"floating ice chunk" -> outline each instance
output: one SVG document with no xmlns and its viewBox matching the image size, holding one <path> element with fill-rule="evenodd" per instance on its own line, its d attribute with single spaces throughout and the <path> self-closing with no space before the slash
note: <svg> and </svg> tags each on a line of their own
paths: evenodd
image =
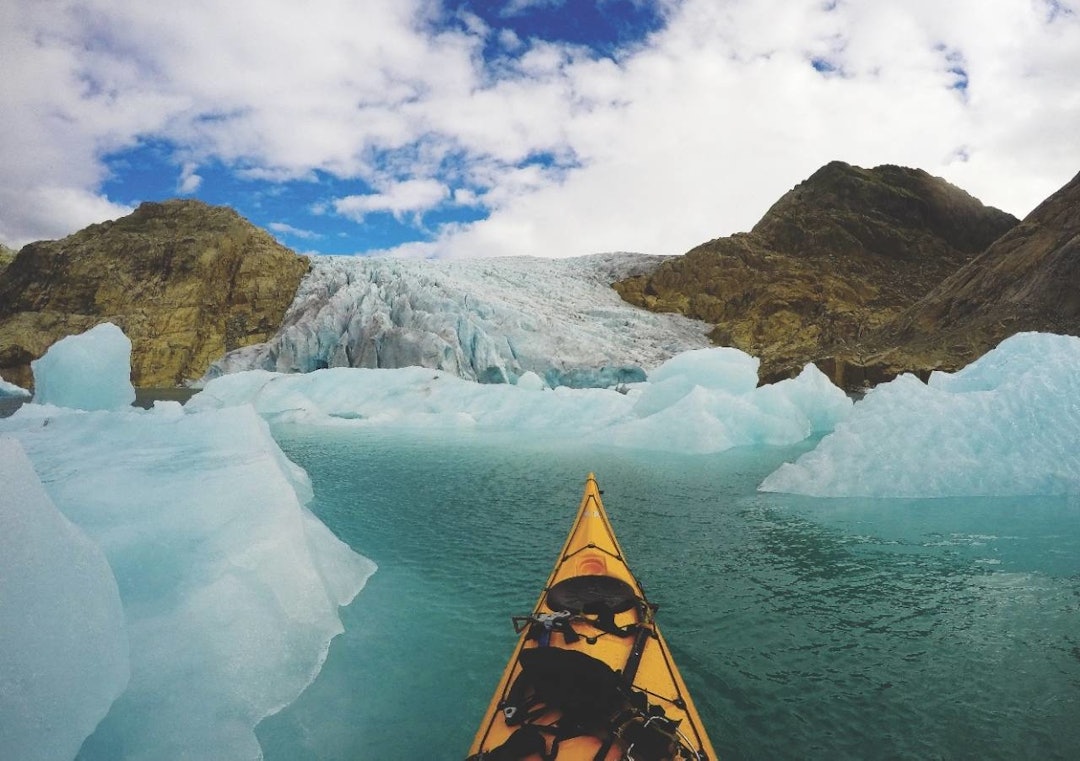
<svg viewBox="0 0 1080 761">
<path fill-rule="evenodd" d="M 663 380 L 653 381 L 643 384 L 637 388 L 633 410 L 634 415 L 640 418 L 647 418 L 672 407 L 698 387 L 693 382 L 689 377 L 673 376 Z"/>
<path fill-rule="evenodd" d="M 1073 336 L 1028 332 L 1015 335 L 1001 342 L 997 348 L 955 373 L 933 372 L 926 385 L 954 394 L 1007 389 L 1021 397 L 1038 388 L 1042 381 L 1057 383 L 1075 371 L 1080 358 L 1080 340 Z"/>
<path fill-rule="evenodd" d="M 696 453 L 723 451 L 739 444 L 738 432 L 732 432 L 724 419 L 716 415 L 716 397 L 701 387 L 692 387 L 668 403 L 636 418 L 617 424 L 608 430 L 595 432 L 591 438 L 599 443 L 607 443 L 629 448 Z M 679 379 L 672 379 L 660 385 L 669 391 L 672 383 L 679 383 Z M 655 404 L 657 400 L 655 394 L 651 401 Z M 638 406 L 634 412 L 643 412 Z"/>
<path fill-rule="evenodd" d="M 853 408 L 853 401 L 844 391 L 837 387 L 813 364 L 807 364 L 797 377 L 780 381 L 761 387 L 754 392 L 758 398 L 758 405 L 767 410 L 772 404 L 791 405 L 808 418 L 812 433 L 823 433 L 833 430 L 838 422 L 847 418 Z"/>
<path fill-rule="evenodd" d="M 6 381 L 0 376 L 0 398 L 9 397 L 28 397 L 31 395 L 29 391 L 17 385 Z"/>
<path fill-rule="evenodd" d="M 657 383 L 676 377 L 683 379 L 693 385 L 709 389 L 723 390 L 733 394 L 751 393 L 758 383 L 759 360 L 737 349 L 728 347 L 720 347 L 685 351 L 671 358 L 649 373 L 649 382 Z"/>
<path fill-rule="evenodd" d="M 527 371 L 517 378 L 515 384 L 518 388 L 530 390 L 542 390 L 546 388 L 544 381 L 535 372 Z"/>
<path fill-rule="evenodd" d="M 19 438 L 58 508 L 105 551 L 119 586 L 130 642 L 131 682 L 79 754 L 83 759 L 256 759 L 262 756 L 253 729 L 262 718 L 293 701 L 319 671 L 331 638 L 342 630 L 337 608 L 356 596 L 375 567 L 334 537 L 303 505 L 312 495 L 305 472 L 288 460 L 271 437 L 267 425 L 248 405 L 204 413 L 185 413 L 173 404 L 142 410 L 79 413 L 32 404 L 0 422 L 0 433 Z"/>
<path fill-rule="evenodd" d="M 803 440 L 813 432 L 829 430 L 849 413 L 852 403 L 843 391 L 836 387 L 813 365 L 808 365 L 797 378 L 757 387 L 758 360 L 736 349 L 720 348 L 685 352 L 668 361 L 650 376 L 650 381 L 635 388 L 634 419 L 618 424 L 609 437 L 620 446 L 697 453 L 717 452 L 734 446 L 791 444 Z"/>
<path fill-rule="evenodd" d="M 956 373 L 934 373 L 926 385 L 910 374 L 873 389 L 816 449 L 781 467 L 765 479 L 760 489 L 820 496 L 886 496 L 901 497 L 1055 495 L 1080 493 L 1080 371 L 1080 338 L 1026 332 L 1011 337 L 983 357 Z"/>
<path fill-rule="evenodd" d="M 796 443 L 817 430 L 827 430 L 851 410 L 851 401 L 811 365 L 797 378 L 770 386 L 756 388 L 756 359 L 732 349 L 714 349 L 665 364 L 658 381 L 638 383 L 620 390 L 556 388 L 552 393 L 536 394 L 525 384 L 492 386 L 461 379 L 441 371 L 410 368 L 391 370 L 332 368 L 301 375 L 254 371 L 224 376 L 213 380 L 187 404 L 189 409 L 196 410 L 250 403 L 267 419 L 318 424 L 381 426 L 465 427 L 495 431 L 514 431 L 539 437 L 571 437 L 601 445 L 705 453 L 742 445 Z"/>
<path fill-rule="evenodd" d="M 131 342 L 119 327 L 111 323 L 102 323 L 82 334 L 63 338 L 52 345 L 43 356 L 31 363 L 35 384 L 34 400 L 38 403 L 87 410 L 115 409 L 130 406 L 135 399 L 135 392 L 130 380 Z"/>
<path fill-rule="evenodd" d="M 116 581 L 102 551 L 58 511 L 46 493 L 20 443 L 12 438 L 0 438 L 0 758 L 24 761 L 69 761 L 127 685 L 129 674 L 127 635 Z"/>
</svg>

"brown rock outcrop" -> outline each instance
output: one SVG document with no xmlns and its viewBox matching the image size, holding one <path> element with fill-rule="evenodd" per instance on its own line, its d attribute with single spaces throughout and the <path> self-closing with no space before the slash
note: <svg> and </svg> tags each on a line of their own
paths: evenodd
<svg viewBox="0 0 1080 761">
<path fill-rule="evenodd" d="M 137 387 L 172 386 L 200 377 L 210 364 L 230 349 L 266 340 L 277 330 L 310 263 L 226 207 L 213 207 L 194 200 L 175 200 L 162 203 L 145 203 L 127 217 L 89 227 L 62 240 L 38 242 L 25 246 L 0 276 L 0 371 L 4 378 L 27 388 L 32 381 L 29 363 L 60 338 L 107 320 L 119 325 L 132 341 L 132 381 Z"/>
<path fill-rule="evenodd" d="M 967 264 L 928 292 L 925 296 L 872 337 L 872 344 L 884 361 L 896 367 L 952 370 L 964 366 L 1016 332 L 1035 331 L 1080 335 L 1080 174 L 1041 204 L 1018 225 Z"/>
<path fill-rule="evenodd" d="M 652 275 L 625 280 L 614 286 L 627 301 L 658 311 L 675 311 L 716 325 L 710 337 L 718 344 L 734 346 L 762 358 L 761 377 L 767 381 L 790 376 L 808 362 L 814 362 L 848 389 L 890 378 L 895 370 L 864 345 L 865 340 L 1018 223 L 1013 216 L 986 206 L 963 191 L 920 170 L 886 165 L 868 170 L 833 161 L 782 197 L 750 232 L 713 240 L 661 265 Z"/>
</svg>

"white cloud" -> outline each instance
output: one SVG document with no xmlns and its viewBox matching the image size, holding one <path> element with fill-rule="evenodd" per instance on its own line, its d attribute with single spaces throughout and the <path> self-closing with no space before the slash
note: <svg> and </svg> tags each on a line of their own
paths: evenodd
<svg viewBox="0 0 1080 761">
<path fill-rule="evenodd" d="M 831 159 L 868 166 L 891 163 L 922 167 L 957 184 L 988 202 L 1021 216 L 1080 170 L 1080 109 L 1071 72 L 1080 70 L 1080 25 L 1075 17 L 1047 26 L 1027 2 L 975 3 L 849 4 L 828 12 L 817 2 L 792 3 L 785 0 L 722 3 L 688 0 L 644 49 L 615 66 L 576 61 L 563 70 L 564 88 L 571 94 L 589 93 L 588 107 L 568 110 L 559 127 L 584 164 L 558 180 L 516 192 L 508 182 L 489 219 L 447 231 L 436 247 L 444 255 L 531 254 L 557 256 L 604 250 L 638 250 L 678 254 L 704 240 L 750 228 L 779 196 Z M 969 82 L 966 95 L 953 88 L 956 50 L 962 55 Z M 825 77 L 812 68 L 811 59 L 827 54 L 843 75 Z"/>
<path fill-rule="evenodd" d="M 35 186 L 28 190 L 19 190 L 0 186 L 0 210 L 16 209 L 20 211 L 18 216 L 10 216 L 0 211 L 0 240 L 17 249 L 28 243 L 39 240 L 52 240 L 64 237 L 88 225 L 125 216 L 133 211 L 132 207 L 113 203 L 94 193 L 70 187 Z"/>
<path fill-rule="evenodd" d="M 324 202 L 322 210 L 359 219 L 379 211 L 410 221 L 441 204 L 463 202 L 492 210 L 490 219 L 440 228 L 433 243 L 409 244 L 408 252 L 428 255 L 573 254 L 622 249 L 678 254 L 703 240 L 749 228 L 781 194 L 832 158 L 868 166 L 886 163 L 920 166 L 1019 216 L 1080 171 L 1080 110 L 1075 73 L 1080 70 L 1080 14 L 1075 1 L 981 0 L 822 3 L 818 0 L 687 0 L 664 3 L 667 26 L 615 59 L 594 60 L 582 48 L 519 40 L 470 16 L 448 31 L 430 23 L 453 3 L 327 0 L 315 6 L 279 0 L 160 4 L 131 0 L 10 0 L 0 5 L 0 100 L 0 238 L 11 244 L 68 231 L 120 209 L 100 195 L 104 155 L 149 137 L 175 143 L 184 160 L 179 188 L 195 189 L 197 166 L 215 162 L 262 181 L 313 180 L 318 173 L 363 181 L 379 192 Z M 488 42 L 501 42 L 504 57 L 485 66 L 481 53 Z M 836 70 L 826 77 L 810 65 L 817 57 Z M 966 73 L 967 88 L 956 90 L 958 60 Z M 536 157 L 558 156 L 555 167 Z"/>
<path fill-rule="evenodd" d="M 347 196 L 333 200 L 333 206 L 337 213 L 357 221 L 362 221 L 367 214 L 378 212 L 389 212 L 399 219 L 403 218 L 407 213 L 421 214 L 436 207 L 448 198 L 450 194 L 448 188 L 438 181 L 427 179 L 418 179 L 387 184 L 380 193 Z"/>
<path fill-rule="evenodd" d="M 278 222 L 271 222 L 266 226 L 270 231 L 282 235 L 287 235 L 296 238 L 308 240 L 315 240 L 324 236 L 314 231 L 304 229 L 295 227 L 286 223 Z"/>
<path fill-rule="evenodd" d="M 564 5 L 567 0 L 507 0 L 500 11 L 500 15 L 504 17 L 510 17 L 522 14 L 536 8 L 551 7 L 560 7 Z"/>
<path fill-rule="evenodd" d="M 183 195 L 189 195 L 195 193 L 202 183 L 202 177 L 197 174 L 197 165 L 193 162 L 185 162 L 182 167 L 180 177 L 177 186 L 177 192 Z"/>
</svg>

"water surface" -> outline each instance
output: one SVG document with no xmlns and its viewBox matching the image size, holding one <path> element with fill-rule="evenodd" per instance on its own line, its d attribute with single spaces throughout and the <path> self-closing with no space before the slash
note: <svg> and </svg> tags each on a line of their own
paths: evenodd
<svg viewBox="0 0 1080 761">
<path fill-rule="evenodd" d="M 615 531 L 652 601 L 660 604 L 658 619 L 722 759 L 1075 758 L 1080 744 L 1080 505 L 1075 499 L 817 500 L 756 492 L 756 486 L 775 466 L 810 447 L 736 449 L 718 455 L 690 456 L 576 448 L 503 436 L 342 430 L 288 426 L 274 430 L 285 451 L 311 474 L 316 496 L 312 508 L 338 535 L 380 567 L 343 616 L 347 631 L 335 640 L 322 673 L 300 699 L 257 729 L 267 759 L 462 759 L 515 641 L 510 616 L 529 613 L 567 533 L 588 471 L 596 472 Z"/>
</svg>

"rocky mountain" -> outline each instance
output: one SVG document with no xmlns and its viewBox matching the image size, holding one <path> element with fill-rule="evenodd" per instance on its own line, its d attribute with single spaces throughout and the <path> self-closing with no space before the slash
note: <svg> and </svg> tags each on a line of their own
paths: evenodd
<svg viewBox="0 0 1080 761">
<path fill-rule="evenodd" d="M 61 337 L 83 331 L 102 321 L 110 321 L 122 327 L 133 342 L 132 375 L 136 386 L 171 386 L 201 376 L 212 362 L 230 350 L 269 338 L 278 328 L 310 264 L 228 208 L 214 207 L 190 199 L 144 204 L 127 217 L 89 227 L 62 240 L 29 243 L 0 274 L 0 375 L 27 388 L 33 383 L 29 363 Z"/>
<path fill-rule="evenodd" d="M 1013 216 L 986 206 L 957 187 L 917 169 L 888 166 L 865 169 L 833 161 L 783 196 L 749 232 L 709 241 L 661 265 L 652 275 L 627 279 L 614 286 L 626 300 L 656 311 L 673 311 L 714 324 L 710 337 L 718 344 L 731 345 L 762 358 L 762 379 L 788 377 L 812 360 L 842 386 L 853 387 L 884 379 L 890 370 L 869 353 L 863 341 L 896 318 L 904 310 L 1017 224 Z"/>
<path fill-rule="evenodd" d="M 1075 335 L 1080 333 L 1080 173 L 980 255 L 932 289 L 871 339 L 881 364 L 893 368 L 919 367 L 955 369 L 982 355 L 1006 337 L 1025 330 Z"/>
<path fill-rule="evenodd" d="M 613 253 L 571 260 L 527 259 L 427 262 L 297 256 L 229 209 L 186 200 L 144 204 L 129 217 L 90 227 L 63 240 L 30 244 L 12 258 L 0 250 L 0 375 L 22 386 L 30 386 L 29 363 L 57 339 L 108 320 L 120 325 L 133 341 L 133 380 L 138 386 L 171 385 L 250 367 L 301 373 L 322 367 L 435 367 L 480 381 L 511 381 L 533 371 L 551 385 L 601 385 L 634 379 L 672 354 L 712 342 L 742 349 L 760 358 L 763 381 L 790 376 L 812 361 L 845 389 L 861 388 L 909 371 L 920 373 L 963 366 L 1018 330 L 1077 333 L 1080 326 L 1080 175 L 1021 222 L 922 170 L 890 166 L 865 169 L 834 161 L 783 196 L 750 231 L 704 243 L 678 258 Z"/>
</svg>

